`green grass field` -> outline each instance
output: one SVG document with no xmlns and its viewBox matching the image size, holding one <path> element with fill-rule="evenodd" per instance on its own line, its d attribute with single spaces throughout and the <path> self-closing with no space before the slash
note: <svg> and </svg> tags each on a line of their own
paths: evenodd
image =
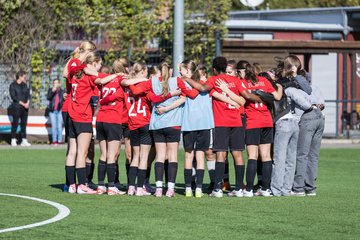
<svg viewBox="0 0 360 240">
<path fill-rule="evenodd" d="M 0 192 L 27 195 L 57 202 L 66 206 L 71 210 L 71 214 L 66 218 L 58 222 L 36 228 L 0 234 L 0 239 L 360 239 L 360 197 L 358 184 L 360 179 L 360 149 L 322 149 L 320 157 L 317 197 L 278 197 L 267 198 L 257 197 L 249 199 L 225 197 L 221 199 L 215 199 L 205 196 L 201 199 L 189 199 L 179 194 L 174 198 L 169 198 L 114 196 L 89 196 L 63 193 L 59 188 L 64 180 L 64 150 L 10 150 L 0 150 Z M 49 205 L 19 198 L 0 196 L 0 229 L 38 222 L 56 216 L 57 210 Z M 180 163 L 177 181 L 183 184 L 183 154 L 181 149 L 179 155 Z M 125 182 L 124 174 L 120 179 Z M 207 176 L 204 182 L 208 183 Z"/>
</svg>

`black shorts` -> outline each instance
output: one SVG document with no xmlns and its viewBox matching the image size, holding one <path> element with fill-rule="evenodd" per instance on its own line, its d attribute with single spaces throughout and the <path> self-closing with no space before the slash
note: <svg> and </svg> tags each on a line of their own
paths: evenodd
<svg viewBox="0 0 360 240">
<path fill-rule="evenodd" d="M 149 125 L 146 125 L 146 126 L 133 130 L 130 131 L 130 142 L 131 146 L 150 145 L 154 144 L 153 143 L 153 139 L 152 134 L 149 130 Z"/>
<path fill-rule="evenodd" d="M 159 129 L 151 131 L 153 132 L 154 141 L 160 143 L 166 143 L 179 142 L 180 140 L 181 130 L 176 128 L 170 127 L 167 128 Z"/>
<path fill-rule="evenodd" d="M 74 122 L 69 116 L 68 120 L 69 128 L 69 138 L 77 138 L 78 135 L 82 133 L 93 133 L 92 123 L 76 122 Z"/>
<path fill-rule="evenodd" d="M 122 124 L 122 133 L 124 138 L 130 138 L 130 131 L 128 127 L 128 124 Z"/>
<path fill-rule="evenodd" d="M 65 142 L 67 142 L 67 138 L 69 137 L 69 116 L 68 112 L 62 112 L 62 116 L 65 132 Z"/>
<path fill-rule="evenodd" d="M 107 141 L 120 141 L 122 137 L 122 126 L 121 124 L 107 123 L 101 122 L 97 122 L 96 125 L 96 139 L 100 141 L 106 140 Z"/>
<path fill-rule="evenodd" d="M 229 148 L 230 150 L 231 151 L 242 151 L 245 149 L 244 128 L 242 127 L 215 127 L 214 131 L 214 136 L 213 151 L 228 151 Z"/>
<path fill-rule="evenodd" d="M 210 143 L 210 130 L 199 130 L 197 131 L 184 131 L 183 134 L 183 141 L 184 149 L 187 151 L 191 151 L 195 149 L 197 151 L 205 151 L 209 149 Z"/>
<path fill-rule="evenodd" d="M 245 141 L 247 145 L 254 145 L 265 144 L 269 144 L 273 143 L 273 128 L 255 128 L 253 129 L 248 129 L 246 130 L 246 134 Z"/>
</svg>

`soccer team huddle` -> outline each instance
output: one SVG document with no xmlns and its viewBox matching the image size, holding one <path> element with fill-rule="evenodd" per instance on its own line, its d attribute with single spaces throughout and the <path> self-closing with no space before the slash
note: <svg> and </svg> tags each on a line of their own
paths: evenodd
<svg viewBox="0 0 360 240">
<path fill-rule="evenodd" d="M 180 77 L 172 77 L 173 69 L 165 62 L 149 68 L 143 60 L 132 64 L 127 59 L 121 58 L 114 61 L 111 67 L 102 66 L 102 60 L 93 43 L 85 40 L 72 54 L 63 71 L 63 75 L 66 79 L 66 92 L 62 110 L 68 145 L 65 164 L 66 180 L 64 191 L 71 193 L 86 194 L 131 195 L 141 196 L 174 197 L 178 165 L 178 150 L 181 136 L 185 153 L 184 168 L 185 196 L 201 198 L 204 194 L 203 183 L 206 162 L 210 181 L 209 188 L 209 196 L 221 198 L 226 190 L 229 197 L 316 195 L 317 164 L 324 125 L 324 102 L 318 90 L 311 86 L 311 78 L 301 67 L 300 59 L 293 55 L 288 56 L 273 69 L 263 72 L 258 64 L 251 64 L 244 60 L 238 62 L 221 57 L 214 58 L 212 64 L 212 76 L 208 77 L 206 67 L 191 60 L 185 60 L 179 66 Z M 100 147 L 100 157 L 97 166 L 98 184 L 93 183 L 94 163 L 94 145 L 92 120 L 96 115 L 96 138 Z M 125 142 L 125 155 L 127 183 L 127 193 L 119 180 L 119 158 L 122 142 Z M 227 175 L 229 162 L 227 157 L 230 153 L 234 161 L 235 183 L 232 190 Z M 154 166 L 155 180 L 155 189 L 150 184 L 151 166 Z M 242 152 L 246 149 L 248 157 L 246 172 Z M 257 174 L 258 184 L 253 186 Z"/>
</svg>

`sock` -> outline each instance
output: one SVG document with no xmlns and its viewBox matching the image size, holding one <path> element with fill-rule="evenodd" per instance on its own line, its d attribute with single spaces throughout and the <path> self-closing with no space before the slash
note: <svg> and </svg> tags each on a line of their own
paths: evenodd
<svg viewBox="0 0 360 240">
<path fill-rule="evenodd" d="M 202 188 L 203 181 L 204 175 L 204 169 L 197 169 L 196 172 L 197 172 L 196 187 L 197 188 L 203 189 Z"/>
<path fill-rule="evenodd" d="M 253 190 L 254 180 L 257 170 L 257 160 L 253 159 L 249 159 L 248 162 L 246 173 L 246 183 L 247 181 L 246 191 L 250 191 Z"/>
<path fill-rule="evenodd" d="M 209 174 L 210 182 L 213 183 L 215 182 L 215 167 L 216 161 L 207 161 L 207 165 Z"/>
<path fill-rule="evenodd" d="M 225 166 L 224 174 L 223 178 L 224 182 L 229 182 L 229 163 L 227 159 L 227 155 L 226 157 Z"/>
<path fill-rule="evenodd" d="M 67 186 L 69 186 L 73 184 L 75 184 L 75 166 L 65 166 L 66 176 L 66 177 L 68 184 Z"/>
<path fill-rule="evenodd" d="M 159 162 L 155 162 L 155 175 L 156 187 L 162 187 L 163 178 L 164 170 L 164 163 Z M 161 181 L 161 186 L 159 185 L 160 183 Z"/>
<path fill-rule="evenodd" d="M 69 182 L 69 180 L 67 176 L 67 167 L 69 166 L 65 166 L 65 174 L 66 184 L 64 185 L 69 186 L 70 185 Z"/>
<path fill-rule="evenodd" d="M 259 156 L 257 163 L 257 173 L 258 185 L 261 186 L 262 186 L 262 175 L 263 163 L 260 158 Z"/>
<path fill-rule="evenodd" d="M 117 161 L 115 164 L 115 183 L 120 183 L 119 178 L 119 166 Z"/>
<path fill-rule="evenodd" d="M 175 183 L 174 182 L 170 182 L 169 180 L 168 185 L 168 189 L 174 189 L 175 187 Z"/>
<path fill-rule="evenodd" d="M 145 179 L 150 179 L 151 169 L 151 167 L 148 167 L 146 171 L 146 175 Z"/>
<path fill-rule="evenodd" d="M 105 182 L 103 181 L 105 181 L 106 169 L 107 166 L 105 161 L 99 159 L 98 168 L 98 185 L 103 186 L 105 186 Z"/>
<path fill-rule="evenodd" d="M 145 180 L 147 170 L 142 169 L 138 169 L 138 176 L 137 187 L 139 188 L 143 188 L 143 187 Z"/>
<path fill-rule="evenodd" d="M 238 191 L 241 189 L 244 189 L 244 184 L 243 182 L 245 170 L 245 166 L 243 165 L 235 165 L 235 169 L 236 183 L 235 190 Z"/>
<path fill-rule="evenodd" d="M 263 176 L 262 185 L 262 190 L 270 189 L 270 185 L 272 170 L 272 161 L 262 162 L 262 178 Z"/>
<path fill-rule="evenodd" d="M 189 186 L 191 189 L 192 174 L 192 169 L 184 169 L 184 175 L 185 185 L 188 189 Z"/>
<path fill-rule="evenodd" d="M 114 187 L 116 171 L 116 164 L 114 163 L 110 164 L 107 164 L 107 168 L 106 170 L 108 178 L 108 187 Z"/>
<path fill-rule="evenodd" d="M 138 171 L 138 167 L 134 167 L 130 166 L 129 171 L 129 181 L 128 185 L 131 186 L 135 186 L 135 182 Z"/>
<path fill-rule="evenodd" d="M 169 161 L 167 160 L 165 160 L 164 165 L 165 180 L 166 184 L 169 180 L 168 181 L 169 176 L 168 171 Z"/>
<path fill-rule="evenodd" d="M 168 177 L 168 182 L 174 183 L 174 184 L 176 183 L 176 179 L 178 167 L 178 163 L 174 162 L 169 162 L 168 171 L 169 176 Z"/>
<path fill-rule="evenodd" d="M 95 165 L 94 163 L 86 163 L 86 170 L 87 182 L 91 182 L 93 178 L 93 176 Z"/>
<path fill-rule="evenodd" d="M 225 167 L 225 163 L 223 162 L 216 162 L 215 167 L 215 189 L 217 190 L 222 188 L 222 180 L 224 175 Z"/>
<path fill-rule="evenodd" d="M 78 183 L 79 185 L 87 183 L 86 182 L 86 169 L 85 167 L 83 168 L 76 168 L 76 172 L 78 180 Z"/>
<path fill-rule="evenodd" d="M 127 181 L 129 184 L 129 174 L 130 164 L 128 163 L 126 163 L 126 169 Z"/>
</svg>

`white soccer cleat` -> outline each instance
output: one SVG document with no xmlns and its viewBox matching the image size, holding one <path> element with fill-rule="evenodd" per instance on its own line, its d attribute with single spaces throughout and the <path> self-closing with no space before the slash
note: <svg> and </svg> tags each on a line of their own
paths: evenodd
<svg viewBox="0 0 360 240">
<path fill-rule="evenodd" d="M 105 186 L 98 186 L 96 190 L 97 191 L 97 195 L 98 193 L 99 195 L 107 193 L 107 190 Z"/>
<path fill-rule="evenodd" d="M 22 147 L 30 147 L 31 145 L 28 141 L 27 139 L 23 138 L 21 144 Z"/>
<path fill-rule="evenodd" d="M 261 188 L 254 194 L 257 196 L 261 196 L 268 197 L 273 196 L 271 191 L 270 189 L 262 190 Z"/>
<path fill-rule="evenodd" d="M 223 191 L 220 189 L 216 190 L 213 190 L 211 194 L 209 194 L 209 197 L 214 197 L 219 198 L 223 197 Z"/>
<path fill-rule="evenodd" d="M 243 190 L 241 189 L 237 191 L 235 190 L 231 191 L 233 192 L 228 193 L 228 196 L 231 197 L 244 197 Z"/>
<path fill-rule="evenodd" d="M 123 195 L 127 193 L 125 192 L 120 190 L 116 187 L 109 187 L 107 191 L 107 194 L 110 195 Z"/>
<path fill-rule="evenodd" d="M 70 185 L 67 192 L 73 194 L 77 192 L 77 188 L 76 184 L 71 184 L 73 185 Z"/>
<path fill-rule="evenodd" d="M 244 190 L 243 191 L 243 196 L 246 197 L 253 197 L 254 196 L 253 191 L 254 190 L 247 191 L 246 189 Z"/>
<path fill-rule="evenodd" d="M 17 140 L 14 138 L 12 138 L 11 141 L 11 146 L 13 146 L 13 147 L 17 146 Z"/>
</svg>

